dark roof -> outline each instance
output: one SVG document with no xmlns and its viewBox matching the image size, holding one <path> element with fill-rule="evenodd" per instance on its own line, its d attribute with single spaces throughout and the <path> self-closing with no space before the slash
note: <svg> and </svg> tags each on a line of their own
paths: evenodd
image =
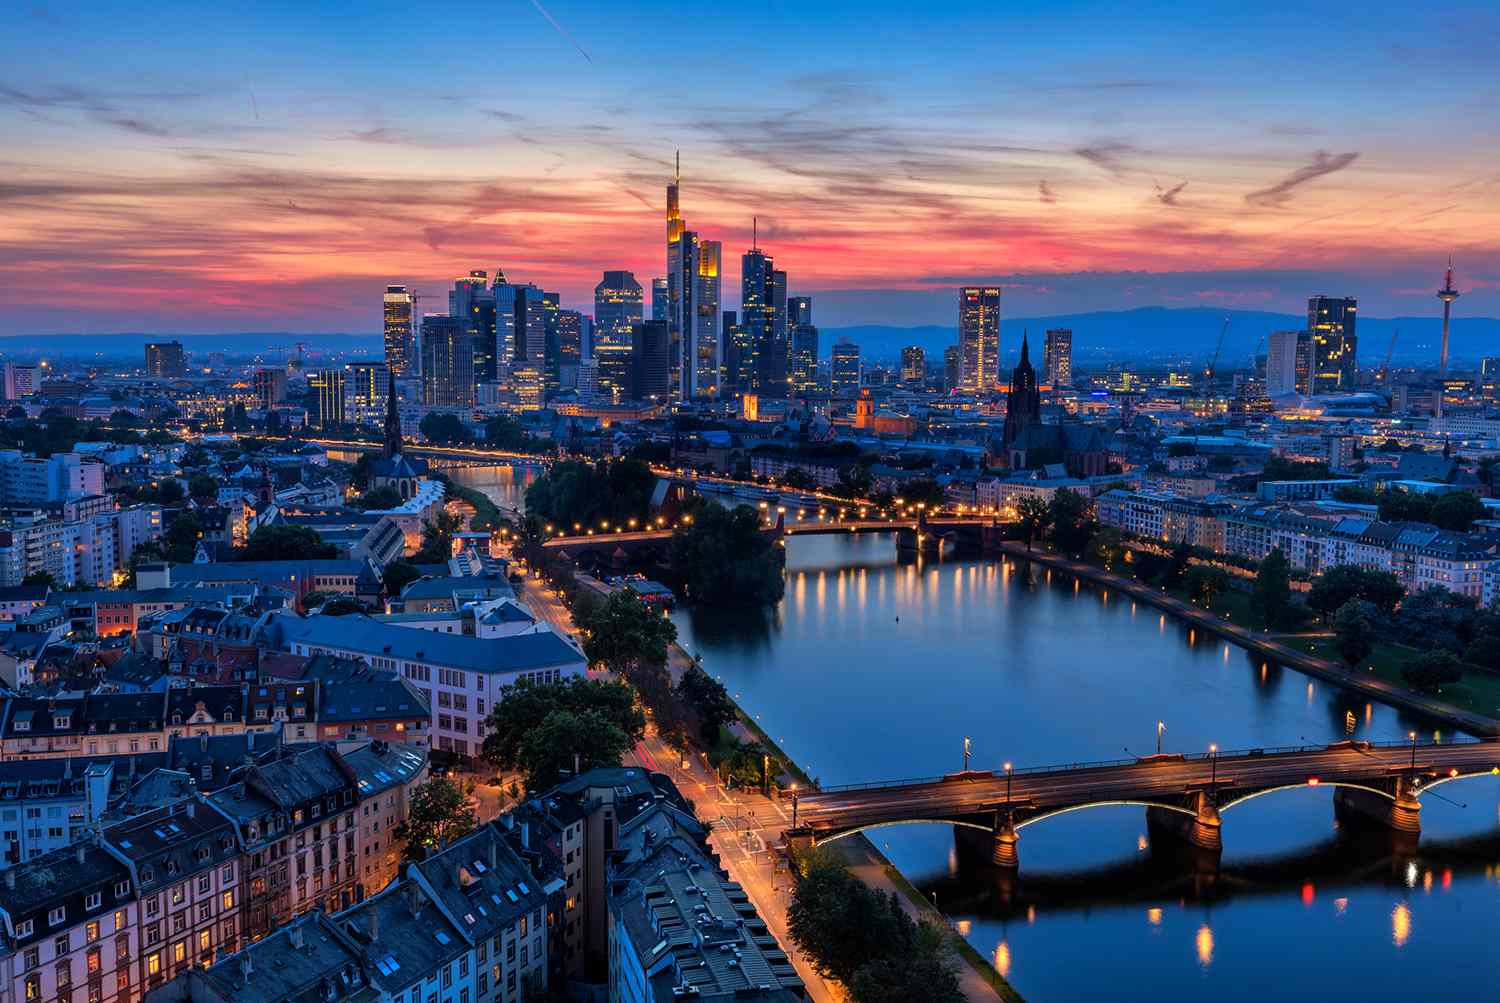
<svg viewBox="0 0 1500 1003">
<path fill-rule="evenodd" d="M 419 691 L 405 679 L 393 676 L 386 678 L 346 680 L 324 687 L 317 721 L 330 723 L 381 719 L 396 720 L 430 717 L 430 707 Z"/>
<path fill-rule="evenodd" d="M 22 946 L 51 936 L 55 929 L 46 922 L 47 911 L 60 906 L 66 909 L 65 923 L 69 927 L 133 899 L 133 893 L 129 886 L 129 873 L 125 866 L 95 843 L 84 841 L 17 864 L 8 870 L 6 880 L 0 883 L 0 906 L 15 925 L 31 919 L 34 933 L 16 939 L 14 946 Z M 92 909 L 87 908 L 87 895 L 100 892 L 100 903 Z M 124 895 L 116 895 L 116 886 L 123 882 L 126 886 Z M 5 939 L 0 929 L 0 943 Z"/>
<path fill-rule="evenodd" d="M 370 974 L 359 948 L 319 910 L 310 910 L 271 932 L 268 936 L 204 970 L 191 970 L 189 978 L 203 983 L 201 988 L 189 985 L 180 990 L 182 996 L 167 992 L 166 999 L 233 1001 L 237 1003 L 325 1003 L 333 999 L 345 1003 L 365 1003 L 381 997 L 370 984 Z"/>
<path fill-rule="evenodd" d="M 357 943 L 365 946 L 374 965 L 370 978 L 395 999 L 400 999 L 403 993 L 470 949 L 470 943 L 463 933 L 428 897 L 418 882 L 408 879 L 393 883 L 376 896 L 340 913 L 336 919 L 340 927 Z"/>
<path fill-rule="evenodd" d="M 357 615 L 338 617 L 317 615 L 304 619 L 286 615 L 272 617 L 271 626 L 284 648 L 298 642 L 313 648 L 341 649 L 407 661 L 421 661 L 484 673 L 500 673 L 583 665 L 584 659 L 578 651 L 551 631 L 496 638 L 481 638 L 400 627 Z"/>
<path fill-rule="evenodd" d="M 191 797 L 177 803 L 147 811 L 105 829 L 102 838 L 104 844 L 118 855 L 132 862 L 143 893 L 178 881 L 236 856 L 239 851 L 232 822 L 195 798 Z"/>
<path fill-rule="evenodd" d="M 546 906 L 546 895 L 538 882 L 494 826 L 483 826 L 473 833 L 416 865 L 448 915 L 453 918 L 465 935 L 477 940 L 489 937 L 513 925 L 522 914 Z"/>
</svg>

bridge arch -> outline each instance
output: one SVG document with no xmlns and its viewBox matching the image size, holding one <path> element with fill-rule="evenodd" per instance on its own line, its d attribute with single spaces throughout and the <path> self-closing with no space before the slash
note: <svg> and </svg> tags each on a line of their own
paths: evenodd
<svg viewBox="0 0 1500 1003">
<path fill-rule="evenodd" d="M 1439 777 L 1427 783 L 1415 788 L 1413 792 L 1419 800 L 1422 794 L 1436 787 L 1461 780 L 1483 777 L 1495 777 L 1500 776 L 1500 768 L 1492 768 L 1465 773 L 1461 771 L 1455 775 L 1447 775 Z"/>
<path fill-rule="evenodd" d="M 977 830 L 988 834 L 994 831 L 993 826 L 968 820 L 940 818 L 913 818 L 897 820 L 876 822 L 843 830 L 814 839 L 814 845 L 820 846 L 854 834 L 892 826 L 919 824 L 938 824 Z"/>
<path fill-rule="evenodd" d="M 1196 818 L 1198 813 L 1190 808 L 1177 805 L 1141 800 L 1122 799 L 1092 802 L 1050 810 L 1016 823 L 1014 827 L 1017 831 L 1034 824 L 1066 814 L 1087 809 L 1116 806 L 1133 806 L 1149 808 L 1158 808 Z"/>
<path fill-rule="evenodd" d="M 1350 782 L 1336 781 L 1321 781 L 1315 785 L 1304 782 L 1280 785 L 1250 792 L 1219 806 L 1218 811 L 1222 814 L 1232 808 L 1244 803 L 1270 794 L 1292 790 L 1318 790 L 1326 788 L 1344 788 L 1363 791 L 1380 796 L 1395 803 L 1396 797 L 1392 793 L 1368 785 Z"/>
</svg>

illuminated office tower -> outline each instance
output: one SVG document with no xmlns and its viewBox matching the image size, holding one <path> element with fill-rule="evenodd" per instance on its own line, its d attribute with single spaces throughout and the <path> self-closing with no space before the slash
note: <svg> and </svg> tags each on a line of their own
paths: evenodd
<svg viewBox="0 0 1500 1003">
<path fill-rule="evenodd" d="M 596 389 L 596 399 L 611 403 L 617 403 L 634 397 L 634 350 L 631 344 L 621 345 L 609 343 L 597 345 L 593 356 L 594 378 Z M 666 322 L 652 322 L 660 325 Z"/>
<path fill-rule="evenodd" d="M 5 400 L 14 401 L 36 394 L 38 385 L 38 366 L 22 364 L 7 362 L 4 367 L 4 382 Z"/>
<path fill-rule="evenodd" d="M 1072 383 L 1071 356 L 1072 346 L 1072 329 L 1050 329 L 1045 332 L 1043 381 L 1055 389 L 1071 387 Z"/>
<path fill-rule="evenodd" d="M 790 335 L 791 349 L 790 372 L 791 389 L 794 393 L 804 395 L 818 391 L 818 372 L 819 330 L 809 321 L 792 324 Z"/>
<path fill-rule="evenodd" d="M 786 298 L 786 304 L 785 308 L 788 328 L 790 329 L 800 324 L 812 324 L 812 301 L 810 296 L 795 296 Z M 784 272 L 778 274 L 785 276 Z"/>
<path fill-rule="evenodd" d="M 383 415 L 391 377 L 390 369 L 384 362 L 350 362 L 345 368 L 345 418 L 354 423 L 378 423 Z"/>
<path fill-rule="evenodd" d="M 415 338 L 416 329 L 415 308 L 415 296 L 403 285 L 387 285 L 384 296 L 384 342 L 386 363 L 390 371 L 398 376 L 406 374 L 415 362 L 416 351 Z"/>
<path fill-rule="evenodd" d="M 722 377 L 724 349 L 721 328 L 721 292 L 722 246 L 718 241 L 702 240 L 698 242 L 695 263 L 695 279 L 694 312 L 690 327 L 684 332 L 690 337 L 684 353 L 684 364 L 693 366 L 686 396 L 697 398 L 718 397 Z"/>
<path fill-rule="evenodd" d="M 847 339 L 842 339 L 832 347 L 831 376 L 831 391 L 836 396 L 853 396 L 858 393 L 861 383 L 861 361 L 859 345 Z"/>
<path fill-rule="evenodd" d="M 571 386 L 576 378 L 576 368 L 582 358 L 587 318 L 577 310 L 559 310 L 555 320 L 557 355 L 557 371 L 560 386 Z"/>
<path fill-rule="evenodd" d="M 475 399 L 474 350 L 465 325 L 459 318 L 443 315 L 433 315 L 422 318 L 421 340 L 422 400 L 424 405 L 472 407 Z"/>
<path fill-rule="evenodd" d="M 950 345 L 945 347 L 943 355 L 944 371 L 944 389 L 950 393 L 961 388 L 962 378 L 962 356 L 961 345 Z"/>
<path fill-rule="evenodd" d="M 503 271 L 497 269 L 494 288 L 490 286 L 487 272 L 483 270 L 471 270 L 468 274 L 455 280 L 454 287 L 449 293 L 449 316 L 457 319 L 466 335 L 470 338 L 474 354 L 474 378 L 477 383 L 497 379 L 497 291 L 504 283 Z"/>
<path fill-rule="evenodd" d="M 544 291 L 533 285 L 507 284 L 495 288 L 497 338 L 500 360 L 496 378 L 503 378 L 510 368 L 531 364 L 541 367 L 544 363 L 546 340 L 546 301 Z"/>
<path fill-rule="evenodd" d="M 149 376 L 165 378 L 180 378 L 186 375 L 186 364 L 184 350 L 180 342 L 172 341 L 160 343 L 146 343 L 145 348 L 145 368 Z"/>
<path fill-rule="evenodd" d="M 741 392 L 745 392 L 745 379 L 748 374 L 750 391 L 764 398 L 786 398 L 788 391 L 787 371 L 789 356 L 784 332 L 785 314 L 785 299 L 782 295 L 778 322 L 776 272 L 772 258 L 755 247 L 742 256 L 742 279 L 740 325 L 744 330 L 743 336 L 748 342 L 749 360 L 742 353 L 740 360 Z M 781 290 L 784 295 L 784 272 Z"/>
<path fill-rule="evenodd" d="M 908 387 L 920 387 L 925 381 L 925 373 L 926 367 L 925 352 L 921 346 L 907 346 L 901 350 L 901 382 Z"/>
<path fill-rule="evenodd" d="M 750 391 L 750 372 L 753 362 L 754 354 L 748 331 L 739 321 L 737 311 L 722 311 L 720 328 L 724 342 L 724 362 L 722 391 L 726 396 Z"/>
<path fill-rule="evenodd" d="M 326 429 L 335 428 L 344 424 L 346 420 L 345 402 L 346 384 L 346 375 L 343 369 L 321 369 L 310 374 L 308 380 L 309 389 L 314 393 L 316 404 L 316 421 L 319 426 Z"/>
<path fill-rule="evenodd" d="M 632 398 L 662 403 L 668 400 L 672 392 L 672 361 L 668 326 L 665 322 L 649 321 L 636 325 L 632 332 Z"/>
<path fill-rule="evenodd" d="M 1280 396 L 1303 392 L 1298 379 L 1298 359 L 1300 353 L 1305 362 L 1307 354 L 1303 346 L 1304 342 L 1310 343 L 1310 336 L 1305 332 L 1290 330 L 1274 331 L 1270 336 L 1265 371 L 1266 391 L 1269 396 Z"/>
<path fill-rule="evenodd" d="M 663 278 L 653 278 L 652 285 L 651 319 L 655 321 L 666 321 L 668 317 L 668 308 L 669 304 L 667 280 Z"/>
<path fill-rule="evenodd" d="M 1478 374 L 1478 390 L 1487 400 L 1495 400 L 1500 399 L 1500 357 L 1490 356 L 1482 359 Z"/>
<path fill-rule="evenodd" d="M 999 335 L 1001 291 L 998 287 L 966 287 L 960 290 L 959 344 L 961 355 L 961 387 L 965 392 L 980 393 L 993 391 L 998 386 Z"/>
<path fill-rule="evenodd" d="M 1357 334 L 1356 330 L 1357 308 L 1355 298 L 1316 296 L 1308 300 L 1308 330 L 1311 336 L 1312 350 L 1311 384 L 1310 391 L 1312 395 L 1353 390 L 1356 384 Z"/>
<path fill-rule="evenodd" d="M 630 342 L 632 328 L 643 321 L 643 288 L 630 271 L 612 270 L 603 272 L 602 280 L 594 289 L 594 339 L 597 344 L 626 344 Z"/>
<path fill-rule="evenodd" d="M 258 408 L 265 412 L 286 402 L 287 394 L 287 375 L 285 369 L 265 367 L 256 370 L 252 380 Z"/>
</svg>

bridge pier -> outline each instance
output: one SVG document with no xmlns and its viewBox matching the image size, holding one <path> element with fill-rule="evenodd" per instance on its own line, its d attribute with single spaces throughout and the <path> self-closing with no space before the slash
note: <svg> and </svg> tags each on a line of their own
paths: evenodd
<svg viewBox="0 0 1500 1003">
<path fill-rule="evenodd" d="M 1397 849 L 1414 849 L 1419 841 L 1421 829 L 1420 815 L 1421 805 L 1412 792 L 1410 781 L 1405 778 L 1397 778 L 1395 782 L 1396 792 L 1394 798 L 1370 790 L 1346 787 L 1337 787 L 1334 797 L 1335 816 L 1341 826 L 1347 826 L 1353 830 L 1376 828 L 1385 829 L 1393 838 Z"/>
<path fill-rule="evenodd" d="M 1147 825 L 1153 850 L 1173 845 L 1188 852 L 1198 870 L 1216 872 L 1222 852 L 1222 825 L 1217 806 L 1206 791 L 1192 794 L 1194 815 L 1159 807 L 1147 807 Z"/>
<path fill-rule="evenodd" d="M 997 868 L 1010 871 L 1019 870 L 1018 836 L 1012 820 L 1008 817 L 1002 822 L 998 822 L 992 836 L 991 853 L 991 863 Z"/>
</svg>

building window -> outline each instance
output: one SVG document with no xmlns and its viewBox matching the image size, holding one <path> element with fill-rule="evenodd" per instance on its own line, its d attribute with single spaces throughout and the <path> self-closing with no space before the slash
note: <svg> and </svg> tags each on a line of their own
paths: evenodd
<svg viewBox="0 0 1500 1003">
<path fill-rule="evenodd" d="M 66 918 L 66 907 L 57 907 L 49 911 L 48 916 L 48 920 L 49 926 L 56 926 L 62 924 Z"/>
</svg>

